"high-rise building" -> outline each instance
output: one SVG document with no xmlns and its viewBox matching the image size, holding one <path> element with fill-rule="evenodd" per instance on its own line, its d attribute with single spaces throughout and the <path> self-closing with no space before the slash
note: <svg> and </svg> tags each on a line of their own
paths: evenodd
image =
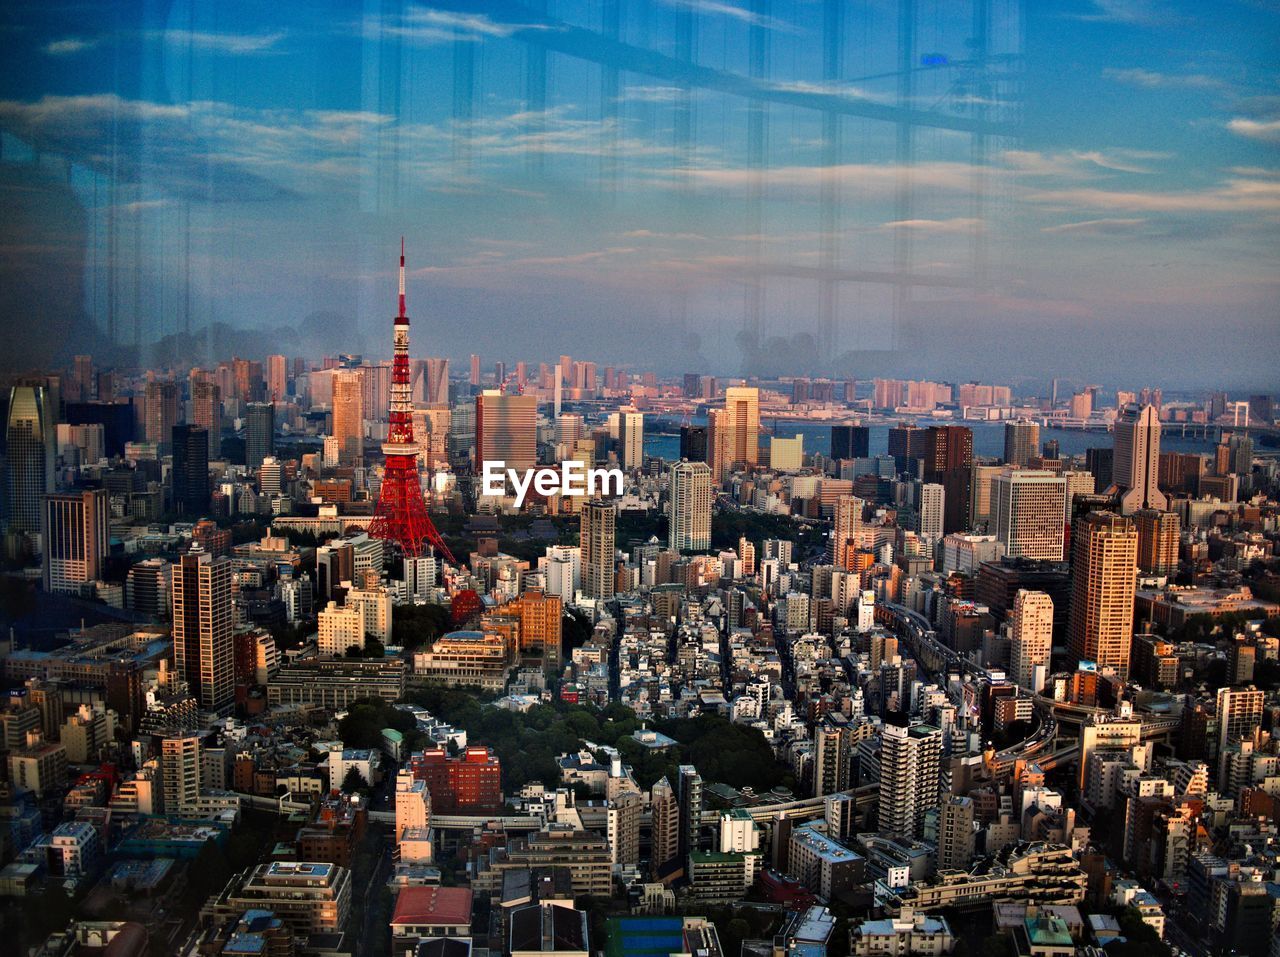
<svg viewBox="0 0 1280 957">
<path fill-rule="evenodd" d="M 894 457 L 896 466 L 900 470 L 908 469 L 909 460 L 925 458 L 929 443 L 929 436 L 927 431 L 909 423 L 903 422 L 889 429 L 887 441 L 887 454 Z"/>
<path fill-rule="evenodd" d="M 344 465 L 360 465 L 363 461 L 364 420 L 362 374 L 352 370 L 343 370 L 333 374 L 332 419 L 332 434 L 338 441 L 340 463 Z"/>
<path fill-rule="evenodd" d="M 81 585 L 101 579 L 103 567 L 109 552 L 110 499 L 106 488 L 49 494 L 45 500 L 45 520 L 43 536 L 43 566 L 45 591 L 76 593 Z"/>
<path fill-rule="evenodd" d="M 998 540 L 1003 546 L 1007 557 L 1059 561 L 1063 560 L 1065 521 L 1066 479 L 1049 471 L 1006 468 L 994 478 L 992 485 L 992 524 Z"/>
<path fill-rule="evenodd" d="M 258 468 L 266 457 L 274 454 L 274 404 L 269 403 L 250 403 L 246 406 L 245 421 L 245 444 L 246 466 L 252 470 Z"/>
<path fill-rule="evenodd" d="M 917 522 L 917 531 L 927 554 L 932 554 L 934 546 L 942 540 L 946 499 L 944 486 L 937 483 L 923 483 L 918 487 Z"/>
<path fill-rule="evenodd" d="M 192 423 L 205 429 L 208 443 L 207 457 L 211 460 L 219 458 L 222 423 L 222 406 L 221 393 L 217 384 L 205 375 L 198 378 L 193 378 L 190 384 L 191 391 Z"/>
<path fill-rule="evenodd" d="M 635 412 L 616 412 L 609 415 L 610 434 L 616 446 L 619 463 L 626 470 L 639 469 L 643 465 L 644 445 L 644 420 L 643 413 Z"/>
<path fill-rule="evenodd" d="M 425 402 L 434 406 L 445 406 L 449 404 L 449 359 L 441 357 L 429 357 L 425 360 L 426 370 Z"/>
<path fill-rule="evenodd" d="M 1026 468 L 1031 458 L 1038 456 L 1040 427 L 1038 423 L 1027 419 L 1017 419 L 1006 422 L 1004 437 L 1004 460 L 1006 464 L 1015 468 Z"/>
<path fill-rule="evenodd" d="M 680 858 L 680 806 L 675 791 L 665 775 L 651 789 L 652 838 L 651 861 L 651 875 L 656 878 L 669 869 Z"/>
<path fill-rule="evenodd" d="M 705 426 L 683 425 L 680 431 L 680 459 L 691 461 L 708 462 L 708 430 Z"/>
<path fill-rule="evenodd" d="M 940 804 L 938 812 L 938 832 L 937 839 L 938 859 L 937 864 L 938 870 L 969 870 L 975 851 L 975 804 L 971 797 L 951 795 Z"/>
<path fill-rule="evenodd" d="M 708 445 L 714 478 L 719 481 L 732 470 L 754 468 L 759 462 L 759 389 L 752 387 L 728 387 L 726 391 L 725 407 L 709 418 Z"/>
<path fill-rule="evenodd" d="M 939 806 L 942 736 L 942 731 L 938 728 L 923 724 L 890 723 L 886 721 L 882 734 L 878 811 L 878 830 L 883 834 L 906 839 L 917 839 L 922 836 L 927 811 Z"/>
<path fill-rule="evenodd" d="M 196 425 L 184 424 L 173 427 L 173 454 L 172 469 L 173 503 L 174 510 L 180 515 L 196 518 L 202 517 L 208 512 L 211 493 L 211 486 L 208 463 L 209 443 L 207 429 Z"/>
<path fill-rule="evenodd" d="M 54 470 L 56 455 L 56 431 L 48 394 L 42 386 L 15 386 L 10 391 L 6 434 L 7 454 L 4 461 L 6 514 L 5 523 L 11 531 L 24 534 L 37 541 L 41 532 L 44 495 L 54 490 Z"/>
<path fill-rule="evenodd" d="M 672 466 L 670 473 L 670 501 L 669 548 L 678 551 L 706 551 L 711 546 L 711 519 L 714 500 L 711 471 L 707 463 L 683 461 Z"/>
<path fill-rule="evenodd" d="M 216 558 L 194 547 L 174 565 L 172 586 L 174 663 L 177 670 L 187 682 L 203 710 L 216 713 L 232 703 L 234 693 L 234 656 L 232 586 L 232 562 L 224 557 Z"/>
<path fill-rule="evenodd" d="M 1011 678 L 1018 686 L 1033 693 L 1041 690 L 1041 681 L 1047 674 L 1051 654 L 1054 617 L 1053 602 L 1049 595 L 1038 591 L 1019 589 L 1016 594 L 1010 624 L 1011 652 Z"/>
<path fill-rule="evenodd" d="M 485 462 L 503 462 L 505 468 L 521 471 L 537 467 L 537 397 L 532 395 L 504 395 L 496 390 L 487 390 L 475 397 L 475 437 L 478 472 Z"/>
<path fill-rule="evenodd" d="M 929 426 L 924 457 L 923 479 L 927 482 L 941 484 L 945 491 L 943 535 L 966 530 L 970 509 L 972 474 L 972 430 L 963 426 Z"/>
<path fill-rule="evenodd" d="M 173 426 L 179 421 L 180 405 L 180 395 L 177 383 L 170 381 L 154 381 L 146 382 L 144 397 L 145 423 L 145 440 L 165 448 L 171 439 Z"/>
<path fill-rule="evenodd" d="M 276 354 L 268 356 L 266 373 L 267 385 L 267 398 L 269 402 L 274 403 L 282 401 L 286 397 L 288 384 L 287 359 L 282 355 Z"/>
<path fill-rule="evenodd" d="M 851 495 L 842 495 L 836 499 L 833 511 L 833 523 L 828 556 L 829 563 L 840 568 L 851 568 L 852 550 L 856 547 L 864 504 L 863 500 Z"/>
<path fill-rule="evenodd" d="M 1217 692 L 1217 713 L 1219 737 L 1218 754 L 1225 754 L 1228 746 L 1245 738 L 1250 738 L 1262 722 L 1265 693 L 1251 686 L 1247 688 L 1219 688 Z"/>
<path fill-rule="evenodd" d="M 1130 406 L 1123 410 L 1117 418 L 1114 427 L 1114 446 L 1112 479 L 1114 486 L 1113 493 L 1119 495 L 1121 514 L 1128 515 L 1141 509 L 1168 510 L 1168 499 L 1158 488 L 1161 426 L 1156 408 L 1152 404 L 1140 407 Z"/>
<path fill-rule="evenodd" d="M 819 797 L 838 792 L 848 787 L 849 758 L 846 731 L 843 723 L 831 719 L 844 716 L 830 716 L 815 727 L 814 738 L 813 795 Z"/>
<path fill-rule="evenodd" d="M 1138 533 L 1130 519 L 1110 512 L 1092 512 L 1083 516 L 1073 527 L 1071 570 L 1072 585 L 1069 624 L 1069 650 L 1077 659 L 1096 662 L 1099 668 L 1114 667 L 1122 677 L 1127 676 L 1132 639 L 1137 570 Z"/>
<path fill-rule="evenodd" d="M 831 426 L 831 459 L 844 459 L 865 458 L 869 457 L 869 427 L 852 424 Z"/>
<path fill-rule="evenodd" d="M 613 599 L 615 591 L 616 516 L 616 507 L 611 503 L 596 498 L 582 505 L 580 520 L 580 541 L 582 568 L 582 589 L 586 597 L 603 601 Z"/>
<path fill-rule="evenodd" d="M 1138 534 L 1138 568 L 1144 575 L 1167 576 L 1177 572 L 1181 523 L 1178 513 L 1157 511 L 1152 509 L 1142 509 L 1133 513 L 1132 518 Z"/>
<path fill-rule="evenodd" d="M 194 812 L 199 803 L 201 788 L 201 767 L 200 738 L 194 734 L 183 734 L 164 738 L 161 743 L 161 774 L 163 807 L 167 815 L 180 816 L 185 812 Z"/>
<path fill-rule="evenodd" d="M 694 765 L 679 765 L 676 781 L 676 796 L 678 801 L 680 818 L 679 853 L 680 861 L 686 861 L 689 853 L 699 849 L 703 804 L 703 781 Z"/>
</svg>

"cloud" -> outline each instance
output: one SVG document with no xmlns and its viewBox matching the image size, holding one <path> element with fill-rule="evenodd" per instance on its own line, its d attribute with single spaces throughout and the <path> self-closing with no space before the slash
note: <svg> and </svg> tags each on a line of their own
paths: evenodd
<svg viewBox="0 0 1280 957">
<path fill-rule="evenodd" d="M 178 48 L 191 48 L 203 52 L 233 55 L 244 55 L 271 52 L 287 35 L 282 31 L 265 34 L 244 34 L 180 30 L 149 31 L 143 35 Z"/>
<path fill-rule="evenodd" d="M 1235 134 L 1247 138 L 1272 143 L 1280 143 L 1280 119 L 1266 120 L 1257 120 L 1237 117 L 1227 122 L 1227 129 Z"/>
<path fill-rule="evenodd" d="M 1041 232 L 1049 234 L 1066 234 L 1088 236 L 1099 236 L 1125 234 L 1141 229 L 1149 221 L 1144 218 L 1103 218 L 1062 224 L 1042 228 Z"/>
<path fill-rule="evenodd" d="M 1082 188 L 1032 191 L 1025 195 L 1028 200 L 1056 207 L 1145 212 L 1255 213 L 1280 211 L 1280 183 L 1274 180 L 1237 177 L 1229 179 L 1220 185 L 1200 190 L 1169 192 L 1141 191 L 1113 191 L 1097 188 Z"/>
<path fill-rule="evenodd" d="M 1154 0 L 1092 0 L 1091 12 L 1069 16 L 1069 18 L 1087 22 L 1112 23 L 1145 26 L 1174 25 L 1183 22 L 1184 18 L 1174 12 L 1164 3 Z"/>
<path fill-rule="evenodd" d="M 974 168 L 967 163 L 939 161 L 913 164 L 908 168 L 894 164 L 852 164 L 776 167 L 759 170 L 746 167 L 725 168 L 705 167 L 676 171 L 702 185 L 726 189 L 749 188 L 759 181 L 767 188 L 816 188 L 831 176 L 839 179 L 843 191 L 890 195 L 896 189 L 902 176 L 909 175 L 914 185 L 952 191 L 967 191 L 972 188 Z"/>
<path fill-rule="evenodd" d="M 649 103 L 671 103 L 676 101 L 688 91 L 678 86 L 656 85 L 633 85 L 625 88 L 618 98 L 621 101 Z"/>
<path fill-rule="evenodd" d="M 365 24 L 365 33 L 372 36 L 391 35 L 425 45 L 459 41 L 478 41 L 495 38 L 501 39 L 510 37 L 521 31 L 550 29 L 546 24 L 504 22 L 496 21 L 483 13 L 466 13 L 420 6 L 416 6 L 409 9 L 398 22 L 389 22 L 382 16 L 369 17 Z"/>
<path fill-rule="evenodd" d="M 667 5 L 686 8 L 698 13 L 715 16 L 721 16 L 747 25 L 788 32 L 797 32 L 793 25 L 773 17 L 762 15 L 723 0 L 663 0 Z"/>
<path fill-rule="evenodd" d="M 891 230 L 901 228 L 915 232 L 937 234 L 969 234 L 977 230 L 983 229 L 985 225 L 982 219 L 957 217 L 946 219 L 914 219 L 885 222 L 880 228 L 886 230 Z"/>
<path fill-rule="evenodd" d="M 1128 149 L 1103 149 L 1095 150 L 1072 151 L 1051 154 L 1024 150 L 1007 150 L 1002 155 L 1005 165 L 1018 174 L 1029 176 L 1047 176 L 1065 178 L 1080 178 L 1089 176 L 1099 168 L 1113 171 L 1133 173 L 1151 173 L 1152 169 L 1138 161 L 1167 158 L 1169 154 L 1160 152 Z"/>
<path fill-rule="evenodd" d="M 100 44 L 102 38 L 90 38 L 70 37 L 48 43 L 43 48 L 43 52 L 48 55 L 57 57 L 74 55 L 92 49 Z"/>
<path fill-rule="evenodd" d="M 1108 68 L 1103 70 L 1103 76 L 1121 83 L 1148 89 L 1171 88 L 1196 88 L 1207 89 L 1220 88 L 1226 85 L 1222 80 L 1203 74 L 1185 74 L 1181 75 L 1160 73 L 1142 68 L 1132 68 L 1122 69 Z"/>
</svg>

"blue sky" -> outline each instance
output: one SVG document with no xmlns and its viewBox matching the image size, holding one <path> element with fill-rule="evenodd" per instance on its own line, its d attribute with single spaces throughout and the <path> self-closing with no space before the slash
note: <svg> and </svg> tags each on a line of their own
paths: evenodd
<svg viewBox="0 0 1280 957">
<path fill-rule="evenodd" d="M 658 369 L 1041 379 L 1048 375 L 1114 383 L 1268 388 L 1280 345 L 1280 93 L 1276 65 L 1280 7 L 1271 2 L 1181 3 L 1140 0 L 992 3 L 982 31 L 968 2 L 918 0 L 908 25 L 897 2 L 822 3 L 817 0 L 650 0 L 646 2 L 197 4 L 9 4 L 0 21 L 0 137 L 9 225 L 0 235 L 12 293 L 0 295 L 0 322 L 17 331 L 43 308 L 61 316 L 23 361 L 109 339 L 147 351 L 165 336 L 191 330 L 205 358 L 272 345 L 310 354 L 339 349 L 387 352 L 398 236 L 408 240 L 416 352 L 541 360 L 565 352 Z M 199 338 L 214 322 L 241 332 Z"/>
</svg>

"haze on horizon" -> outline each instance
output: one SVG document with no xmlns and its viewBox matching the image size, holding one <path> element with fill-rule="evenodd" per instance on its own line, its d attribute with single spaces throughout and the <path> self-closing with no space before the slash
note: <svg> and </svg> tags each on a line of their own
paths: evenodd
<svg viewBox="0 0 1280 957">
<path fill-rule="evenodd" d="M 915 2 L 912 17 L 897 0 L 659 0 L 388 4 L 368 18 L 333 0 L 281 5 L 176 1 L 154 4 L 12 3 L 0 15 L 0 196 L 0 332 L 9 341 L 0 369 L 55 363 L 86 350 L 109 361 L 194 362 L 255 353 L 389 352 L 398 237 L 407 236 L 415 354 L 550 359 L 562 352 L 667 372 L 916 376 L 1009 381 L 1058 377 L 1111 384 L 1250 389 L 1273 387 L 1280 346 L 1280 88 L 1275 62 L 1280 10 L 1265 0 L 1204 3 L 1129 0 Z"/>
</svg>

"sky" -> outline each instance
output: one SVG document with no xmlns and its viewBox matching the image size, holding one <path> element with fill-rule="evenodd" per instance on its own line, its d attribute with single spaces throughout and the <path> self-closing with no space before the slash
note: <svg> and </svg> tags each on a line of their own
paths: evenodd
<svg viewBox="0 0 1280 957">
<path fill-rule="evenodd" d="M 0 23 L 0 227 L 0 368 L 53 363 L 85 350 L 120 361 L 179 365 L 268 352 L 389 354 L 399 237 L 406 237 L 415 353 L 547 361 L 562 353 L 670 373 L 883 375 L 1037 382 L 1053 376 L 1114 386 L 1270 389 L 1280 348 L 1280 3 L 1140 0 L 825 0 L 537 0 L 484 3 L 71 3 L 6 3 Z"/>
</svg>

